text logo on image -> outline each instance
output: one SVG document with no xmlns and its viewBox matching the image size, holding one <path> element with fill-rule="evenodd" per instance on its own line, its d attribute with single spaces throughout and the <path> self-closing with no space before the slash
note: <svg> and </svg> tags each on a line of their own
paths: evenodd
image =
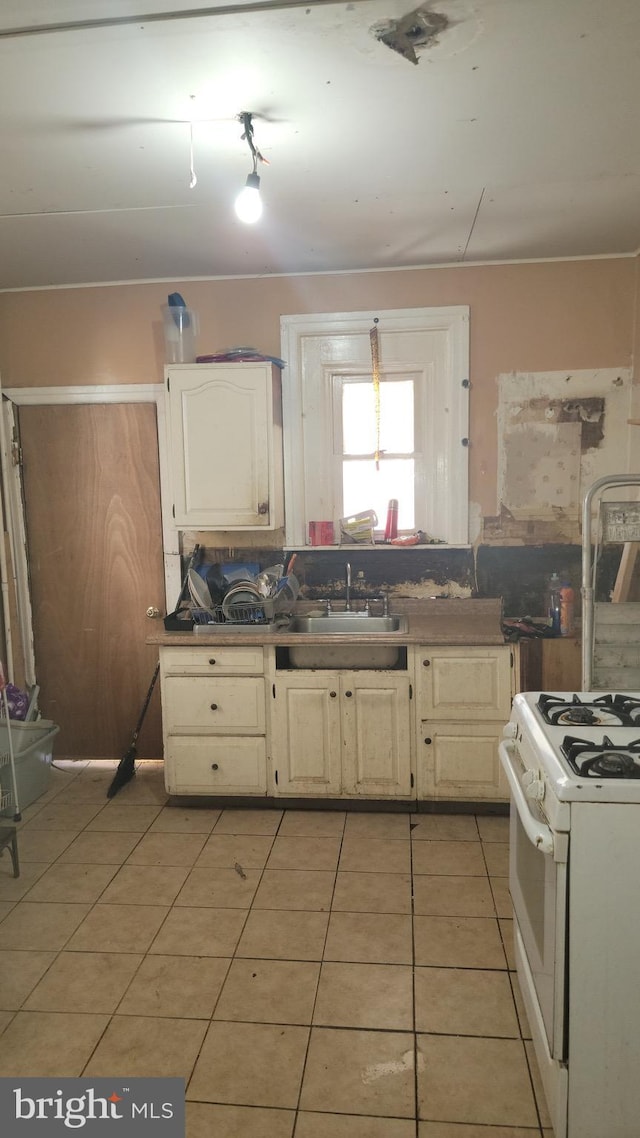
<svg viewBox="0 0 640 1138">
<path fill-rule="evenodd" d="M 0 1114 L 3 1138 L 49 1138 L 77 1131 L 90 1138 L 185 1138 L 185 1081 L 178 1078 L 151 1078 L 109 1079 L 32 1077 L 28 1078 L 0 1078 Z"/>
</svg>

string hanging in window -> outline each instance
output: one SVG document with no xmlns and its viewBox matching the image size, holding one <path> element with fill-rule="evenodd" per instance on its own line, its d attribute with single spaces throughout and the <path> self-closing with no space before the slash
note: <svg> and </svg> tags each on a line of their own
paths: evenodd
<svg viewBox="0 0 640 1138">
<path fill-rule="evenodd" d="M 376 471 L 380 470 L 380 420 L 381 416 L 380 407 L 380 380 L 379 355 L 378 318 L 374 318 L 374 323 L 370 330 L 370 340 L 372 367 L 372 378 L 374 394 L 375 420 L 375 450 L 374 454 Z"/>
</svg>

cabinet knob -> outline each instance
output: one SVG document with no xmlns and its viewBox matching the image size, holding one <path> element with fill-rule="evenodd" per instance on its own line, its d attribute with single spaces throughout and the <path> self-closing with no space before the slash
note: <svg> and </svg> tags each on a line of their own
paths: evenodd
<svg viewBox="0 0 640 1138">
<path fill-rule="evenodd" d="M 263 516 L 267 514 L 269 509 L 269 502 L 263 502 L 258 505 L 258 514 Z"/>
<path fill-rule="evenodd" d="M 330 698 L 336 698 L 337 694 L 337 692 L 335 691 L 331 691 L 329 692 Z"/>
<path fill-rule="evenodd" d="M 423 659 L 423 666 L 425 667 L 429 667 L 431 662 L 430 661 L 429 659 L 425 659 L 424 661 Z"/>
<path fill-rule="evenodd" d="M 424 743 L 428 745 L 432 743 L 432 739 L 431 737 L 427 737 L 424 739 Z"/>
<path fill-rule="evenodd" d="M 214 762 L 211 766 L 211 769 L 215 771 L 219 769 L 219 764 L 215 763 Z"/>
<path fill-rule="evenodd" d="M 216 661 L 216 659 L 214 658 L 210 658 L 208 662 L 209 662 L 210 665 L 215 665 Z"/>
<path fill-rule="evenodd" d="M 147 618 L 153 619 L 157 619 L 160 615 L 160 610 L 156 606 L 150 605 L 146 610 L 146 614 Z"/>
<path fill-rule="evenodd" d="M 348 698 L 352 697 L 352 691 L 348 690 L 345 692 L 345 696 Z"/>
<path fill-rule="evenodd" d="M 218 709 L 218 705 L 216 703 L 212 703 L 210 706 L 211 710 L 214 711 Z"/>
</svg>

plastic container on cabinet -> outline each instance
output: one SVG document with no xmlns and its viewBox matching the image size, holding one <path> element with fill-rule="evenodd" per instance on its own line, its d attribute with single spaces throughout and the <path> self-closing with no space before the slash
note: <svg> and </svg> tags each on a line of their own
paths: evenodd
<svg viewBox="0 0 640 1138">
<path fill-rule="evenodd" d="M 557 634 L 561 634 L 561 622 L 560 599 L 561 580 L 558 574 L 554 572 L 550 577 L 547 586 L 547 617 L 550 628 Z"/>
</svg>

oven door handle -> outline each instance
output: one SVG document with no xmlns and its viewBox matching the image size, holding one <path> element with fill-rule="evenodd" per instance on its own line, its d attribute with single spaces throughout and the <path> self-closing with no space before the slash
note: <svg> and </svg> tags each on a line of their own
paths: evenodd
<svg viewBox="0 0 640 1138">
<path fill-rule="evenodd" d="M 533 845 L 543 853 L 554 855 L 554 837 L 550 827 L 536 819 L 530 809 L 529 803 L 522 787 L 519 775 L 513 763 L 512 754 L 513 747 L 505 739 L 498 744 L 499 755 L 508 780 L 517 811 L 527 836 Z"/>
</svg>

